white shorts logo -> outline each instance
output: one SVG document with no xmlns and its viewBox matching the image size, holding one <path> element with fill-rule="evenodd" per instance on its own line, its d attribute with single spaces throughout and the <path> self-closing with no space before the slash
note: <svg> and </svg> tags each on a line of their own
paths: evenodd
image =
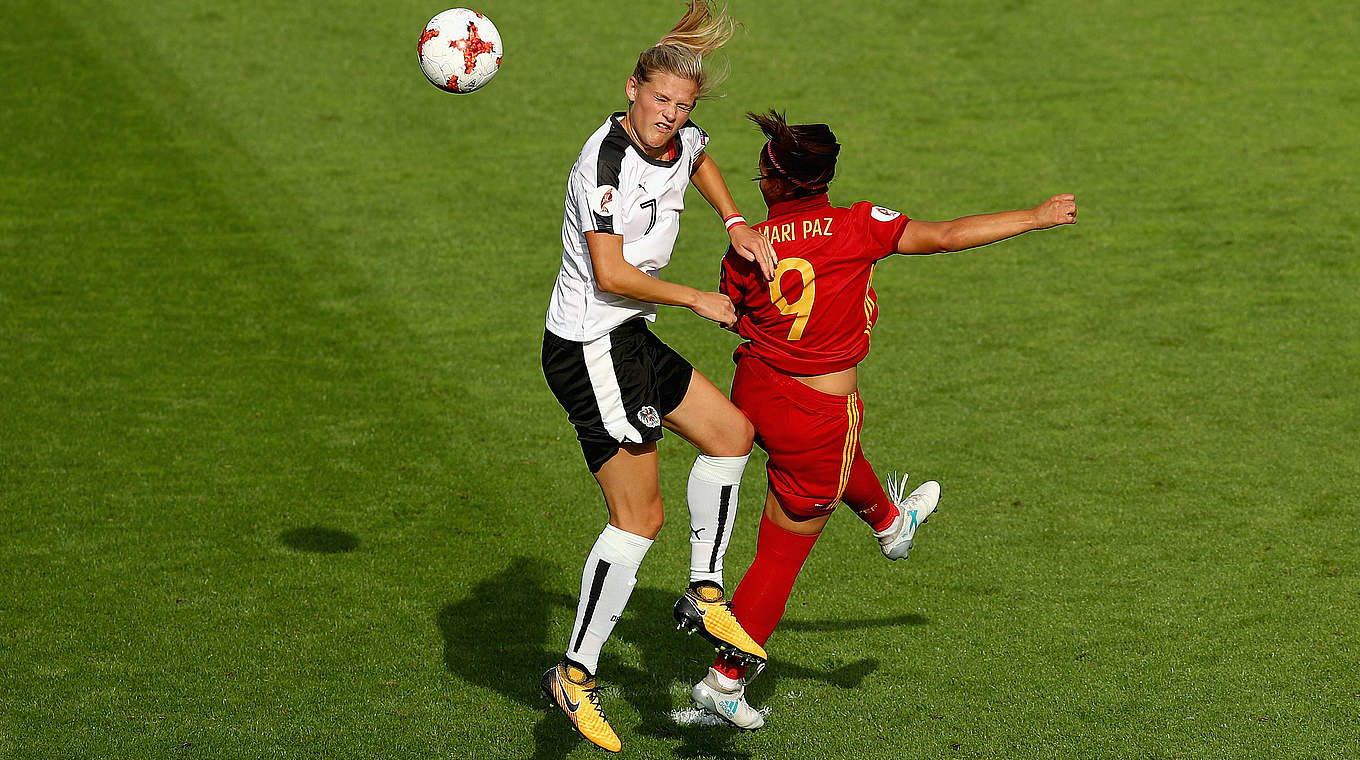
<svg viewBox="0 0 1360 760">
<path fill-rule="evenodd" d="M 880 222 L 890 222 L 901 216 L 900 212 L 895 211 L 881 206 L 873 206 L 871 210 L 871 217 Z"/>
<path fill-rule="evenodd" d="M 637 416 L 640 422 L 644 425 L 650 428 L 655 428 L 660 426 L 661 422 L 660 417 L 656 409 L 650 406 L 644 406 L 638 411 Z"/>
<path fill-rule="evenodd" d="M 602 217 L 614 217 L 614 211 L 619 195 L 617 188 L 609 185 L 600 185 L 590 192 L 588 199 L 593 213 Z"/>
</svg>

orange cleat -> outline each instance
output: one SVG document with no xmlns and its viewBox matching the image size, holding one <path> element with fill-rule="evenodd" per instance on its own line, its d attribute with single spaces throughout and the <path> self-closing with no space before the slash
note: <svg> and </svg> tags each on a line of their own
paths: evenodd
<svg viewBox="0 0 1360 760">
<path fill-rule="evenodd" d="M 583 669 L 564 661 L 548 670 L 543 676 L 540 686 L 545 697 L 564 712 L 576 730 L 587 739 L 596 745 L 611 752 L 620 752 L 621 741 L 608 722 L 601 707 L 595 679 Z"/>
<path fill-rule="evenodd" d="M 678 629 L 688 629 L 691 633 L 698 632 L 720 652 L 740 658 L 750 664 L 763 664 L 767 658 L 765 650 L 750 637 L 732 613 L 729 601 L 725 598 L 722 588 L 714 584 L 702 584 L 697 588 L 690 588 L 674 605 L 674 614 Z"/>
</svg>

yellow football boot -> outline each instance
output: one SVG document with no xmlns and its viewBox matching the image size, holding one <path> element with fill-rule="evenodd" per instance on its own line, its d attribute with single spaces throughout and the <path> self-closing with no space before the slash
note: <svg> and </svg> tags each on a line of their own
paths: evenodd
<svg viewBox="0 0 1360 760">
<path fill-rule="evenodd" d="M 690 633 L 698 632 L 721 652 L 738 657 L 752 664 L 763 664 L 767 657 L 765 650 L 750 637 L 734 616 L 721 587 L 710 583 L 702 583 L 697 588 L 691 587 L 674 605 L 674 614 L 678 629 L 688 629 Z"/>
<path fill-rule="evenodd" d="M 595 679 L 583 669 L 564 661 L 549 669 L 543 676 L 540 686 L 545 697 L 563 711 L 579 733 L 594 744 L 608 751 L 617 752 L 621 751 L 621 743 L 617 735 L 608 722 L 601 707 Z"/>
</svg>

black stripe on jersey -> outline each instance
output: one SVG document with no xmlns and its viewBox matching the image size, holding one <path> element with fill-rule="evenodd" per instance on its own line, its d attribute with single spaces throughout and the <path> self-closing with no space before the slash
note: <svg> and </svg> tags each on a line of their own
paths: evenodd
<svg viewBox="0 0 1360 760">
<path fill-rule="evenodd" d="M 596 186 L 613 186 L 616 194 L 620 192 L 619 181 L 624 153 L 631 143 L 626 133 L 615 119 L 611 117 L 611 128 L 602 141 L 597 155 Z M 592 210 L 596 231 L 604 233 L 616 234 L 614 224 L 614 216 L 602 216 Z M 617 203 L 616 207 L 622 209 L 622 203 Z"/>
<path fill-rule="evenodd" d="M 668 160 L 651 158 L 637 146 L 628 135 L 619 120 L 624 116 L 625 112 L 617 112 L 610 117 L 611 129 L 605 140 L 606 144 L 617 137 L 622 140 L 624 145 L 632 147 L 636 155 L 643 161 L 654 166 L 666 168 L 673 167 L 680 161 L 684 154 L 683 143 L 677 143 L 677 153 L 675 158 Z M 691 121 L 687 121 L 680 131 L 690 128 L 703 131 L 699 126 Z M 679 139 L 678 131 L 675 139 Z"/>
<path fill-rule="evenodd" d="M 611 567 L 610 563 L 600 559 L 597 563 L 585 611 L 577 638 L 571 650 L 576 651 L 581 647 L 585 635 L 593 617 L 594 612 L 602 592 L 604 581 Z"/>
</svg>

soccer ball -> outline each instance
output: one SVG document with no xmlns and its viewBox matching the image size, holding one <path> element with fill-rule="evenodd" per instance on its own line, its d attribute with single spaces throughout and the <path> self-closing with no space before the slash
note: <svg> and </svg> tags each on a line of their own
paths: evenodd
<svg viewBox="0 0 1360 760">
<path fill-rule="evenodd" d="M 422 32 L 418 46 L 419 63 L 430 83 L 443 90 L 455 93 L 470 93 L 482 87 L 496 75 L 501 64 L 503 48 L 500 36 L 494 24 L 482 14 L 465 8 L 454 8 L 440 13 L 433 17 Z"/>
</svg>

